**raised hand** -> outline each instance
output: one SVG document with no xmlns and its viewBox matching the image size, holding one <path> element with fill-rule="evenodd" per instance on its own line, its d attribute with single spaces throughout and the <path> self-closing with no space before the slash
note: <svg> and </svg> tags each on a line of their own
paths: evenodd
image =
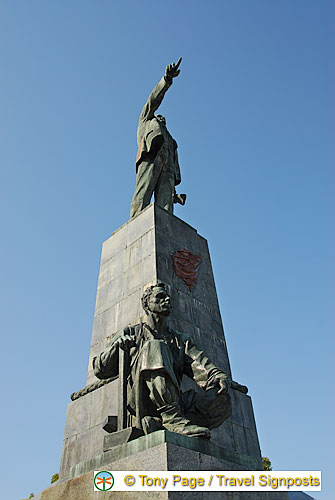
<svg viewBox="0 0 335 500">
<path fill-rule="evenodd" d="M 179 58 L 178 62 L 176 64 L 174 63 L 169 64 L 171 65 L 166 66 L 165 75 L 165 77 L 169 80 L 171 80 L 176 77 L 180 74 L 179 66 L 182 60 L 182 58 Z"/>
</svg>

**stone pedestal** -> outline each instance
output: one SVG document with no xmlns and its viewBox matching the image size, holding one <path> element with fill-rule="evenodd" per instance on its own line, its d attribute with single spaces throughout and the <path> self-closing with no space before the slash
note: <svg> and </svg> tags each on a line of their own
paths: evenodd
<svg viewBox="0 0 335 500">
<path fill-rule="evenodd" d="M 144 313 L 141 304 L 141 297 L 146 286 L 160 280 L 169 285 L 171 290 L 172 313 L 168 321 L 172 328 L 192 335 L 196 344 L 205 351 L 211 361 L 221 368 L 231 377 L 231 373 L 213 274 L 207 242 L 196 230 L 178 218 L 151 203 L 142 213 L 122 226 L 103 244 L 87 378 L 87 386 L 97 381 L 92 371 L 92 358 L 108 347 L 116 333 L 129 325 L 139 323 Z M 182 445 L 167 441 L 151 448 L 157 453 L 157 464 L 147 458 L 147 450 L 141 450 L 137 462 L 134 454 L 117 461 L 108 457 L 110 452 L 103 453 L 103 439 L 106 434 L 102 427 L 107 415 L 117 415 L 118 381 L 115 380 L 73 401 L 68 405 L 60 474 L 63 483 L 50 488 L 65 488 L 65 484 L 81 484 L 84 489 L 77 498 L 92 498 L 84 493 L 88 471 L 95 468 L 97 457 L 102 457 L 100 463 L 105 467 L 116 470 L 130 470 L 136 466 L 137 470 L 162 470 L 185 469 L 185 452 L 190 470 L 200 470 L 205 462 L 207 469 L 234 469 L 230 461 L 217 463 L 209 465 L 212 455 L 188 449 L 184 450 Z M 250 396 L 231 388 L 233 415 L 221 426 L 212 432 L 212 444 L 229 453 L 249 457 L 250 468 L 261 468 L 261 456 Z M 175 274 L 172 255 L 179 250 L 186 250 L 201 257 L 195 284 L 191 292 L 183 280 Z M 121 494 L 105 493 L 106 498 L 129 498 Z M 179 446 L 177 460 L 173 459 L 173 446 Z M 176 493 L 156 498 L 175 498 Z M 57 497 L 71 499 L 70 492 L 66 495 Z M 47 493 L 42 498 L 56 498 Z M 189 382 L 185 381 L 182 388 L 188 388 Z M 148 436 L 140 439 L 153 439 Z"/>
<path fill-rule="evenodd" d="M 209 252 L 207 242 L 196 230 L 177 217 L 169 214 L 153 203 L 135 218 L 123 225 L 107 240 L 103 243 L 90 353 L 87 380 L 88 385 L 96 380 L 92 370 L 92 358 L 105 349 L 114 334 L 128 325 L 138 322 L 143 316 L 144 312 L 141 305 L 141 297 L 146 286 L 159 280 L 171 286 L 172 312 L 168 321 L 175 330 L 192 334 L 198 346 L 206 349 L 206 353 L 212 361 L 219 366 L 229 375 L 231 374 Z M 175 275 L 172 256 L 175 252 L 184 249 L 201 256 L 195 285 L 191 293 L 183 280 Z"/>
<path fill-rule="evenodd" d="M 257 459 L 237 453 L 201 439 L 191 438 L 166 431 L 158 431 L 126 444 L 72 467 L 71 472 L 72 478 L 60 482 L 42 492 L 40 500 L 77 500 L 82 498 L 86 500 L 92 500 L 101 493 L 93 491 L 94 470 L 108 470 L 112 471 L 125 470 L 133 471 L 140 470 L 162 471 L 167 470 L 215 470 L 219 471 L 230 470 L 248 470 L 257 469 Z M 201 491 L 199 489 L 185 492 L 130 492 L 118 492 L 108 491 L 103 493 L 104 499 L 109 500 L 144 499 L 148 498 L 155 499 L 183 500 L 185 497 L 200 500 L 215 499 L 228 500 L 288 500 L 287 493 L 279 492 L 235 492 Z"/>
</svg>

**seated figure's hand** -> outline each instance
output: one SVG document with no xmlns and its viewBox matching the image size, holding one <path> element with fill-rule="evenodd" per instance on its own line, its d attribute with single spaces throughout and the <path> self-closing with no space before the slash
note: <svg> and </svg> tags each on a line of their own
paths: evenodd
<svg viewBox="0 0 335 500">
<path fill-rule="evenodd" d="M 132 347 L 137 346 L 133 337 L 127 334 L 123 334 L 117 341 L 118 347 L 125 351 L 130 349 Z"/>
<path fill-rule="evenodd" d="M 219 395 L 225 392 L 228 392 L 229 386 L 230 386 L 228 377 L 226 375 L 222 374 L 218 374 L 213 381 L 212 387 L 214 387 L 218 388 L 217 395 Z"/>
</svg>

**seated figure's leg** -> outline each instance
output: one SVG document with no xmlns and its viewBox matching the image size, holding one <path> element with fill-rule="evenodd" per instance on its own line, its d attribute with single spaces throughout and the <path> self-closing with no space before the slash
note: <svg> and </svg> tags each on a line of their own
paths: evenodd
<svg viewBox="0 0 335 500">
<path fill-rule="evenodd" d="M 149 395 L 150 399 L 154 404 L 158 410 L 163 407 L 175 403 L 179 403 L 180 394 L 174 383 L 172 381 L 168 373 L 161 370 L 156 370 L 148 372 L 145 377 L 146 385 L 149 390 Z"/>
<path fill-rule="evenodd" d="M 137 380 L 137 390 L 131 392 L 137 394 L 136 403 L 136 407 L 137 421 L 147 434 L 156 430 L 162 426 L 169 431 L 196 437 L 210 438 L 210 431 L 204 427 L 192 425 L 188 419 L 183 415 L 180 404 L 180 387 L 173 366 L 174 359 L 171 351 L 166 343 L 158 339 L 152 339 L 145 342 L 142 347 L 136 362 L 132 366 L 134 380 Z"/>
<path fill-rule="evenodd" d="M 180 393 L 171 379 L 168 373 L 163 370 L 156 370 L 145 373 L 145 379 L 146 385 L 149 391 L 149 397 L 151 401 L 156 407 L 161 419 L 161 424 L 166 430 L 195 437 L 210 438 L 210 432 L 208 428 L 196 425 L 192 425 L 190 421 L 183 415 L 180 404 Z M 147 422 L 147 416 L 143 419 Z M 143 425 L 145 431 L 145 426 Z"/>
<path fill-rule="evenodd" d="M 160 170 L 158 166 L 152 162 L 144 161 L 139 165 L 137 173 L 135 189 L 131 204 L 131 208 L 130 215 L 131 218 L 141 212 L 144 208 L 150 204 L 151 198 L 155 189 L 159 175 Z"/>
</svg>

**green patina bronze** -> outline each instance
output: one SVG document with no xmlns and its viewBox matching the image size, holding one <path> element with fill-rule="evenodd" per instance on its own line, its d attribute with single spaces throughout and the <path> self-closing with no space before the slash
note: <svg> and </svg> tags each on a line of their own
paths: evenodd
<svg viewBox="0 0 335 500">
<path fill-rule="evenodd" d="M 167 326 L 167 319 L 171 311 L 170 298 L 167 287 L 164 283 L 159 283 L 146 289 L 142 299 L 142 304 L 147 316 L 145 323 L 126 328 L 121 336 L 114 342 L 110 348 L 93 359 L 94 374 L 100 379 L 106 379 L 118 375 L 120 350 L 129 352 L 129 374 L 126 381 L 127 387 L 126 396 L 127 400 L 128 424 L 142 430 L 147 434 L 160 429 L 195 437 L 210 438 L 210 430 L 219 426 L 231 415 L 231 403 L 228 390 L 231 383 L 226 374 L 212 363 L 195 344 L 190 336 L 174 331 Z M 180 386 L 184 374 L 195 381 L 202 390 L 189 390 L 181 393 Z"/>
<path fill-rule="evenodd" d="M 154 193 L 156 203 L 170 213 L 173 213 L 173 203 L 185 204 L 186 195 L 181 194 L 177 195 L 174 187 L 181 182 L 181 178 L 177 152 L 177 144 L 167 129 L 165 117 L 155 113 L 159 107 L 167 91 L 172 84 L 174 78 L 180 74 L 179 66 L 182 58 L 176 64 L 171 64 L 166 67 L 165 75 L 155 87 L 151 93 L 140 115 L 137 133 L 138 149 L 136 160 L 136 170 L 137 174 L 135 190 L 131 204 L 130 216 L 134 217 L 150 204 L 151 198 Z"/>
</svg>

